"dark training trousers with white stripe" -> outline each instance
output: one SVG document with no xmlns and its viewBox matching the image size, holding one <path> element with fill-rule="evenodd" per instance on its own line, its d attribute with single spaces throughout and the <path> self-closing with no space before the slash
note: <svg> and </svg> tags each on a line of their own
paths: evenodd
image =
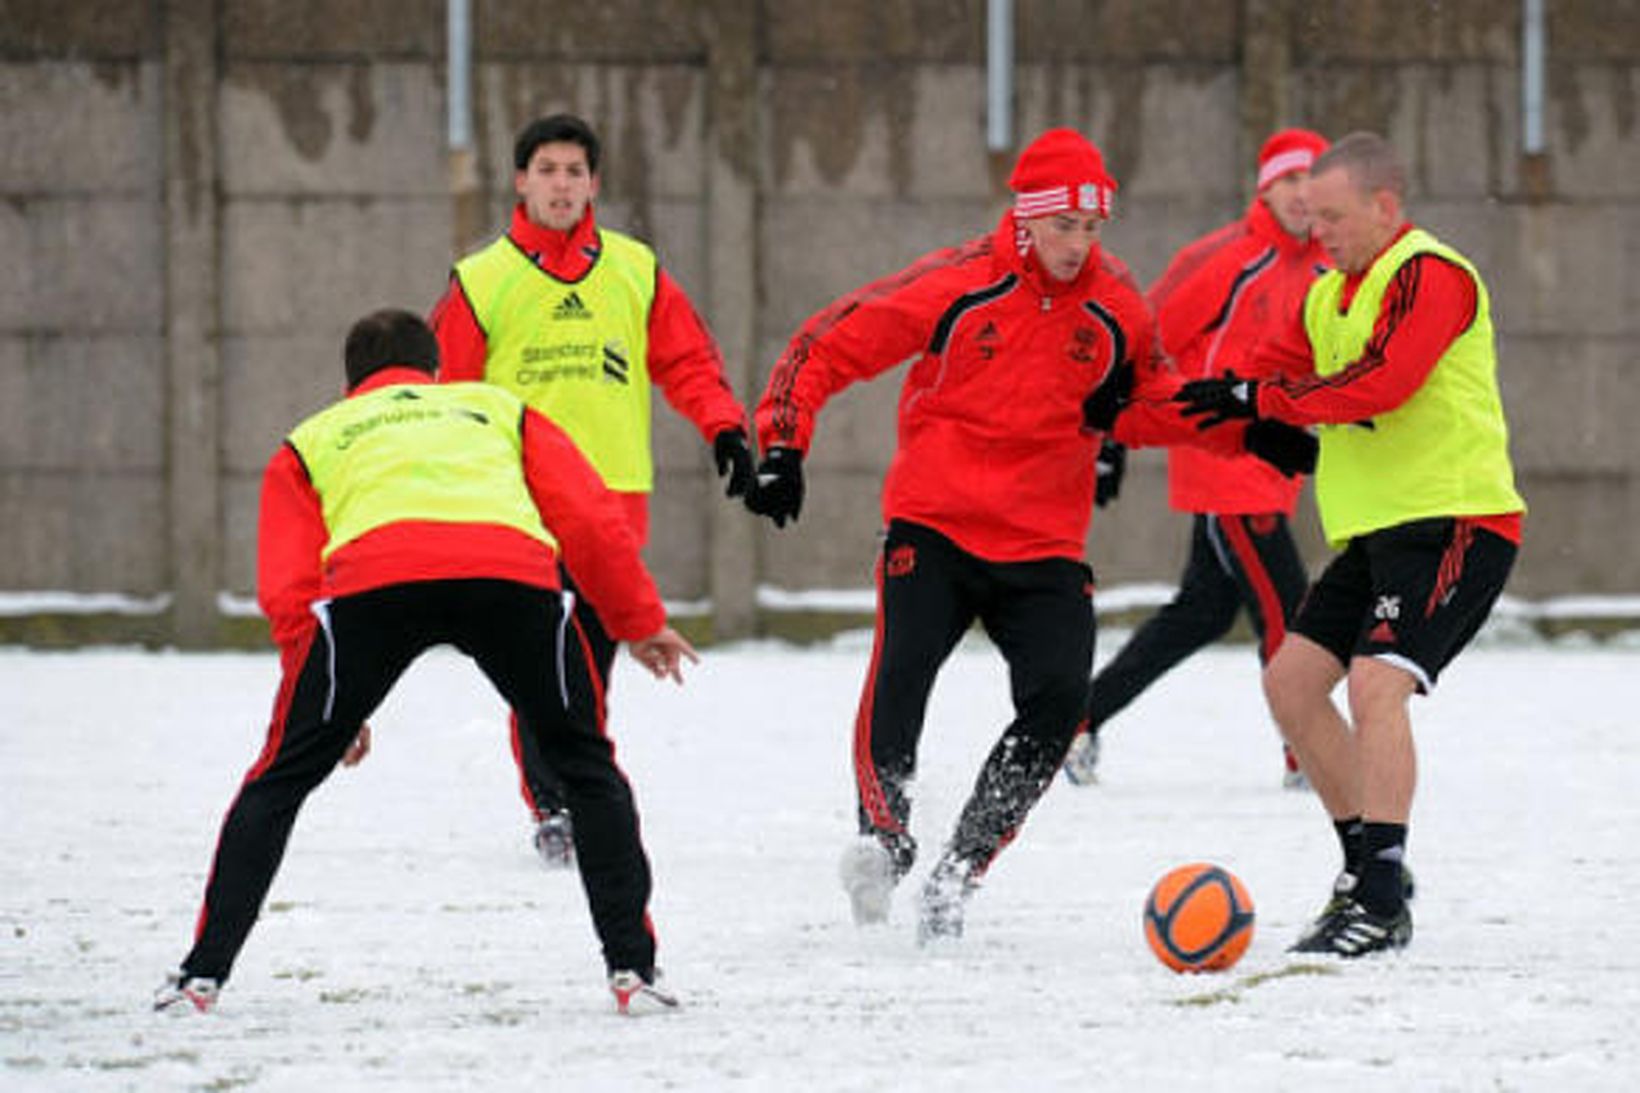
<svg viewBox="0 0 1640 1093">
<path fill-rule="evenodd" d="M 549 815 L 569 808 L 562 780 L 551 768 L 537 741 L 537 735 L 524 730 L 520 724 L 517 711 L 509 715 L 509 735 L 514 759 L 520 775 L 520 790 L 533 819 L 538 823 Z M 571 574 L 564 570 L 562 577 L 566 593 L 573 595 L 572 619 L 585 641 L 590 653 L 590 663 L 595 672 L 598 722 L 604 723 L 613 666 L 619 643 L 608 634 L 589 600 L 579 593 Z"/>
<path fill-rule="evenodd" d="M 449 643 L 472 658 L 511 707 L 518 710 L 561 779 L 576 818 L 574 837 L 580 873 L 608 968 L 651 972 L 656 944 L 646 916 L 652 880 L 629 782 L 615 764 L 612 743 L 602 734 L 584 639 L 566 615 L 559 593 L 509 581 L 473 579 L 398 584 L 335 600 L 326 609 L 307 649 L 286 666 L 265 748 L 248 773 L 221 829 L 193 947 L 181 965 L 184 974 L 225 981 L 257 918 L 304 800 L 334 769 L 360 728 L 416 657 L 432 646 Z"/>
<path fill-rule="evenodd" d="M 971 554 L 931 528 L 897 520 L 888 529 L 878 570 L 879 598 L 876 644 L 856 723 L 854 758 L 861 834 L 874 836 L 888 848 L 901 875 L 912 867 L 916 847 L 908 829 L 911 806 L 907 785 L 913 778 L 929 695 L 941 667 L 976 618 L 1006 660 L 1015 715 L 986 759 L 948 847 L 977 877 L 1011 839 L 1060 766 L 1081 719 L 1094 646 L 1091 571 L 1079 561 L 1057 558 L 1018 562 L 990 562 Z"/>
<path fill-rule="evenodd" d="M 1245 606 L 1257 638 L 1260 662 L 1267 663 L 1279 645 L 1307 587 L 1307 575 L 1284 514 L 1233 515 L 1195 515 L 1190 553 L 1177 593 L 1171 601 L 1143 623 L 1117 655 L 1091 681 L 1087 713 L 1089 730 L 1094 732 L 1170 669 L 1230 631 L 1238 611 Z"/>
</svg>

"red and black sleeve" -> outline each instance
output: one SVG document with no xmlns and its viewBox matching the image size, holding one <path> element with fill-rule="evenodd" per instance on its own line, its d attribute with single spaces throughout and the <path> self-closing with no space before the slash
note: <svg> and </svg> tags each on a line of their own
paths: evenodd
<svg viewBox="0 0 1640 1093">
<path fill-rule="evenodd" d="M 1300 425 L 1359 422 L 1399 407 L 1423 385 L 1443 353 L 1475 320 L 1478 296 L 1475 282 L 1469 272 L 1437 255 L 1420 253 L 1404 264 L 1388 286 L 1372 333 L 1361 355 L 1336 373 L 1275 380 L 1260 386 L 1259 413 Z"/>
<path fill-rule="evenodd" d="M 258 527 L 257 584 L 259 606 L 269 621 L 273 640 L 284 651 L 294 648 L 316 624 L 310 608 L 320 594 L 322 575 L 321 555 L 328 538 L 321 503 L 302 460 L 288 443 L 277 451 L 264 470 Z"/>
<path fill-rule="evenodd" d="M 546 526 L 557 539 L 565 566 L 592 602 L 610 635 L 619 640 L 636 640 L 651 637 L 665 625 L 665 614 L 655 583 L 640 559 L 638 544 L 617 496 L 606 488 L 598 474 L 564 432 L 537 411 L 524 410 L 521 431 L 526 482 Z"/>
</svg>

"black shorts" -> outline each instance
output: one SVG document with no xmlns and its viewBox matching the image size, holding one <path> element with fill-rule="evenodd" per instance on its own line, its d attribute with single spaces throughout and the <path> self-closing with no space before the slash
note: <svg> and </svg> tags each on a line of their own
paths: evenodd
<svg viewBox="0 0 1640 1093">
<path fill-rule="evenodd" d="M 1503 588 L 1518 550 L 1517 545 L 1467 518 L 1421 519 L 1353 538 L 1312 585 L 1289 628 L 1328 649 L 1346 667 L 1354 656 L 1378 657 L 1404 668 L 1416 678 L 1421 692 L 1430 691 L 1440 671 L 1465 647 L 1482 625 Z"/>
</svg>

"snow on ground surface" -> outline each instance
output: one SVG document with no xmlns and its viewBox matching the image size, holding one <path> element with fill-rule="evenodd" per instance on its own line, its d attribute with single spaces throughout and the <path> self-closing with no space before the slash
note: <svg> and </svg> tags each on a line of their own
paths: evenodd
<svg viewBox="0 0 1640 1093">
<path fill-rule="evenodd" d="M 272 655 L 0 651 L 0 1090 L 1128 1090 L 1629 1090 L 1640 1084 L 1640 649 L 1494 642 L 1464 655 L 1435 696 L 1414 705 L 1422 774 L 1409 851 L 1420 882 L 1411 949 L 1357 964 L 1289 957 L 1283 950 L 1322 902 L 1337 863 L 1333 836 L 1313 796 L 1279 789 L 1279 756 L 1248 646 L 1215 648 L 1177 670 L 1110 727 L 1098 787 L 1056 783 L 971 905 L 966 938 L 934 952 L 917 949 L 910 899 L 1008 711 L 1001 663 L 983 640 L 968 641 L 947 666 L 930 708 L 914 827 L 926 852 L 885 928 L 857 930 L 836 881 L 836 863 L 854 825 L 848 740 L 868 647 L 855 635 L 815 650 L 755 644 L 712 650 L 682 689 L 649 681 L 623 655 L 613 693 L 613 730 L 638 793 L 655 874 L 662 965 L 687 1008 L 646 1022 L 613 1017 L 577 880 L 541 870 L 530 849 L 497 701 L 464 659 L 442 650 L 420 660 L 376 717 L 377 753 L 359 770 L 338 772 L 309 800 L 262 918 L 214 1015 L 177 1019 L 149 1011 L 150 992 L 186 950 L 221 812 L 260 744 L 278 670 Z M 1140 907 L 1150 884 L 1171 865 L 1201 858 L 1234 869 L 1258 903 L 1257 937 L 1242 963 L 1221 976 L 1175 976 L 1152 959 L 1141 938 Z"/>
</svg>

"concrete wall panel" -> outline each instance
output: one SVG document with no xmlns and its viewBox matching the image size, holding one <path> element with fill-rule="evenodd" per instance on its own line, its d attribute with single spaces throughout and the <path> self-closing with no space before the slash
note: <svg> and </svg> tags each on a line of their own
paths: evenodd
<svg viewBox="0 0 1640 1093">
<path fill-rule="evenodd" d="M 7 265 L 18 273 L 0 296 L 0 329 L 47 331 L 157 331 L 160 326 L 163 287 L 161 233 L 154 202 L 137 197 L 112 195 L 95 199 L 44 197 L 11 204 L 0 216 L 0 237 L 15 247 L 7 255 Z"/>
<path fill-rule="evenodd" d="M 87 591 L 114 591 L 143 595 L 164 591 L 168 584 L 163 476 L 154 473 L 71 470 L 34 471 L 0 464 L 0 512 L 7 513 L 4 553 L 0 555 L 0 589 Z"/>
<path fill-rule="evenodd" d="M 779 194 L 763 204 L 760 229 L 762 244 L 761 264 L 766 303 L 759 318 L 759 334 L 785 341 L 808 317 L 843 294 L 898 271 L 933 249 L 952 246 L 992 231 L 1006 205 L 1000 201 L 854 201 L 842 195 L 786 200 Z"/>
<path fill-rule="evenodd" d="M 371 309 L 392 304 L 425 314 L 444 290 L 449 272 L 448 203 L 440 198 L 388 199 L 340 197 L 229 201 L 224 211 L 223 244 L 227 272 L 223 285 L 224 325 L 235 334 L 303 329 L 336 331 L 336 346 L 352 321 Z"/>
<path fill-rule="evenodd" d="M 343 391 L 342 339 L 346 330 L 335 333 L 288 333 L 224 338 L 222 349 L 223 466 L 227 472 L 259 473 L 278 443 L 298 421 L 337 399 Z"/>
<path fill-rule="evenodd" d="M 0 159 L 0 194 L 141 194 L 157 200 L 161 183 L 160 149 L 157 106 L 160 73 L 156 65 L 133 60 L 114 64 L 0 62 L 0 140 L 8 153 Z"/>
<path fill-rule="evenodd" d="M 1640 442 L 1631 423 L 1640 419 L 1640 363 L 1627 339 L 1582 339 L 1570 342 L 1554 336 L 1500 338 L 1500 379 L 1512 430 L 1511 451 L 1521 472 L 1606 474 L 1621 477 L 1640 467 Z"/>
<path fill-rule="evenodd" d="M 155 55 L 159 51 L 162 26 L 154 4 L 135 4 L 125 0 L 76 0 L 71 4 L 58 0 L 8 0 L 0 24 L 0 53 L 34 55 L 69 62 L 124 60 Z"/>
<path fill-rule="evenodd" d="M 221 20 L 222 49 L 231 58 L 253 58 L 285 60 L 348 57 L 396 58 L 409 57 L 442 57 L 445 45 L 445 0 L 223 0 Z"/>
<path fill-rule="evenodd" d="M 730 362 L 750 405 L 792 333 L 817 309 L 931 251 L 989 231 L 1004 207 L 1010 155 L 985 149 L 985 7 L 983 0 L 844 0 L 830 5 L 617 1 L 567 17 L 532 0 L 491 0 L 475 5 L 474 174 L 455 178 L 445 140 L 444 5 L 436 0 L 234 0 L 190 6 L 14 0 L 0 24 L 0 249 L 10 257 L 0 289 L 0 587 L 154 592 L 190 569 L 171 529 L 200 477 L 217 477 L 222 582 L 244 593 L 254 580 L 254 524 L 259 470 L 285 430 L 340 389 L 340 339 L 359 312 L 389 303 L 424 312 L 442 290 L 459 231 L 489 238 L 507 223 L 515 130 L 535 115 L 569 109 L 591 118 L 605 139 L 601 220 L 652 242 L 707 321 L 756 360 Z M 1477 261 L 1491 289 L 1514 445 L 1534 515 L 1513 590 L 1523 595 L 1640 588 L 1640 562 L 1620 549 L 1640 529 L 1640 359 L 1639 20 L 1635 0 L 1567 0 L 1551 5 L 1546 158 L 1520 155 L 1519 5 L 1483 0 L 1301 4 L 1236 0 L 1023 0 L 1016 4 L 1014 132 L 1021 143 L 1049 125 L 1076 125 L 1098 142 L 1122 187 L 1104 243 L 1148 285 L 1179 246 L 1239 214 L 1249 196 L 1253 156 L 1265 122 L 1384 130 L 1409 159 L 1413 215 Z M 841 393 L 820 415 L 804 519 L 782 532 L 730 523 L 701 438 L 663 403 L 656 406 L 658 482 L 649 555 L 670 598 L 703 598 L 737 566 L 758 583 L 795 588 L 866 587 L 875 557 L 880 482 L 893 450 L 900 370 Z M 1135 453 L 1121 502 L 1095 515 L 1092 557 L 1104 582 L 1173 581 L 1184 558 L 1188 522 L 1166 510 L 1163 456 Z M 194 449 L 220 454 L 192 478 L 165 471 Z M 189 109 L 198 75 L 219 90 L 208 110 Z M 1307 502 L 1298 524 L 1313 560 L 1323 559 Z M 186 219 L 201 192 L 209 229 Z M 220 420 L 198 425 L 202 397 Z"/>
<path fill-rule="evenodd" d="M 59 471 L 158 471 L 163 467 L 165 398 L 161 340 L 157 336 L 66 334 L 3 339 L 0 352 L 0 466 Z"/>
<path fill-rule="evenodd" d="M 477 162 L 488 191 L 504 196 L 512 193 L 513 148 L 519 130 L 534 118 L 560 112 L 573 112 L 589 120 L 603 144 L 602 185 L 615 199 L 641 206 L 656 198 L 702 195 L 704 164 L 700 142 L 703 123 L 704 83 L 699 66 L 661 63 L 594 64 L 581 60 L 564 64 L 490 62 L 478 66 L 474 96 L 478 130 Z"/>
<path fill-rule="evenodd" d="M 1640 588 L 1640 555 L 1631 550 L 1591 551 L 1586 545 L 1591 542 L 1628 542 L 1640 524 L 1640 493 L 1631 474 L 1616 476 L 1578 472 L 1568 474 L 1548 472 L 1522 474 L 1519 486 L 1529 506 L 1522 551 L 1510 579 L 1509 594 L 1529 599 L 1565 594 L 1570 591 L 1629 590 Z"/>
<path fill-rule="evenodd" d="M 882 523 L 880 509 L 881 471 L 873 469 L 839 471 L 811 477 L 799 521 L 779 531 L 765 520 L 759 530 L 760 584 L 786 589 L 856 589 L 871 588 Z"/>
<path fill-rule="evenodd" d="M 1534 205 L 1424 203 L 1413 206 L 1412 215 L 1465 252 L 1488 281 L 1497 327 L 1513 333 L 1545 333 L 1554 330 L 1571 339 L 1636 333 L 1640 318 L 1630 306 L 1637 300 L 1635 282 L 1640 276 L 1640 245 L 1633 240 L 1640 234 L 1640 208 L 1633 204 L 1610 206 L 1561 203 Z"/>
<path fill-rule="evenodd" d="M 222 490 L 222 534 L 224 554 L 223 577 L 226 590 L 240 596 L 254 596 L 256 589 L 257 522 L 260 494 L 261 468 L 260 463 L 255 472 L 237 471 L 225 473 Z M 271 449 L 263 455 L 264 462 L 272 453 Z"/>
<path fill-rule="evenodd" d="M 1553 159 L 1552 170 L 1554 194 L 1570 201 L 1613 200 L 1633 201 L 1635 180 L 1640 174 L 1640 64 L 1630 63 L 1574 68 L 1560 64 L 1551 70 L 1553 92 L 1545 121 Z"/>
<path fill-rule="evenodd" d="M 222 187 L 227 195 L 297 195 L 428 196 L 447 193 L 445 98 L 441 84 L 427 65 L 359 62 L 301 64 L 255 61 L 230 64 L 224 74 L 220 106 Z"/>
<path fill-rule="evenodd" d="M 669 600 L 695 600 L 707 596 L 706 576 L 710 549 L 709 520 L 711 505 L 729 505 L 715 489 L 710 490 L 696 468 L 658 473 L 655 490 L 650 499 L 650 536 L 644 555 L 663 597 Z"/>
</svg>

